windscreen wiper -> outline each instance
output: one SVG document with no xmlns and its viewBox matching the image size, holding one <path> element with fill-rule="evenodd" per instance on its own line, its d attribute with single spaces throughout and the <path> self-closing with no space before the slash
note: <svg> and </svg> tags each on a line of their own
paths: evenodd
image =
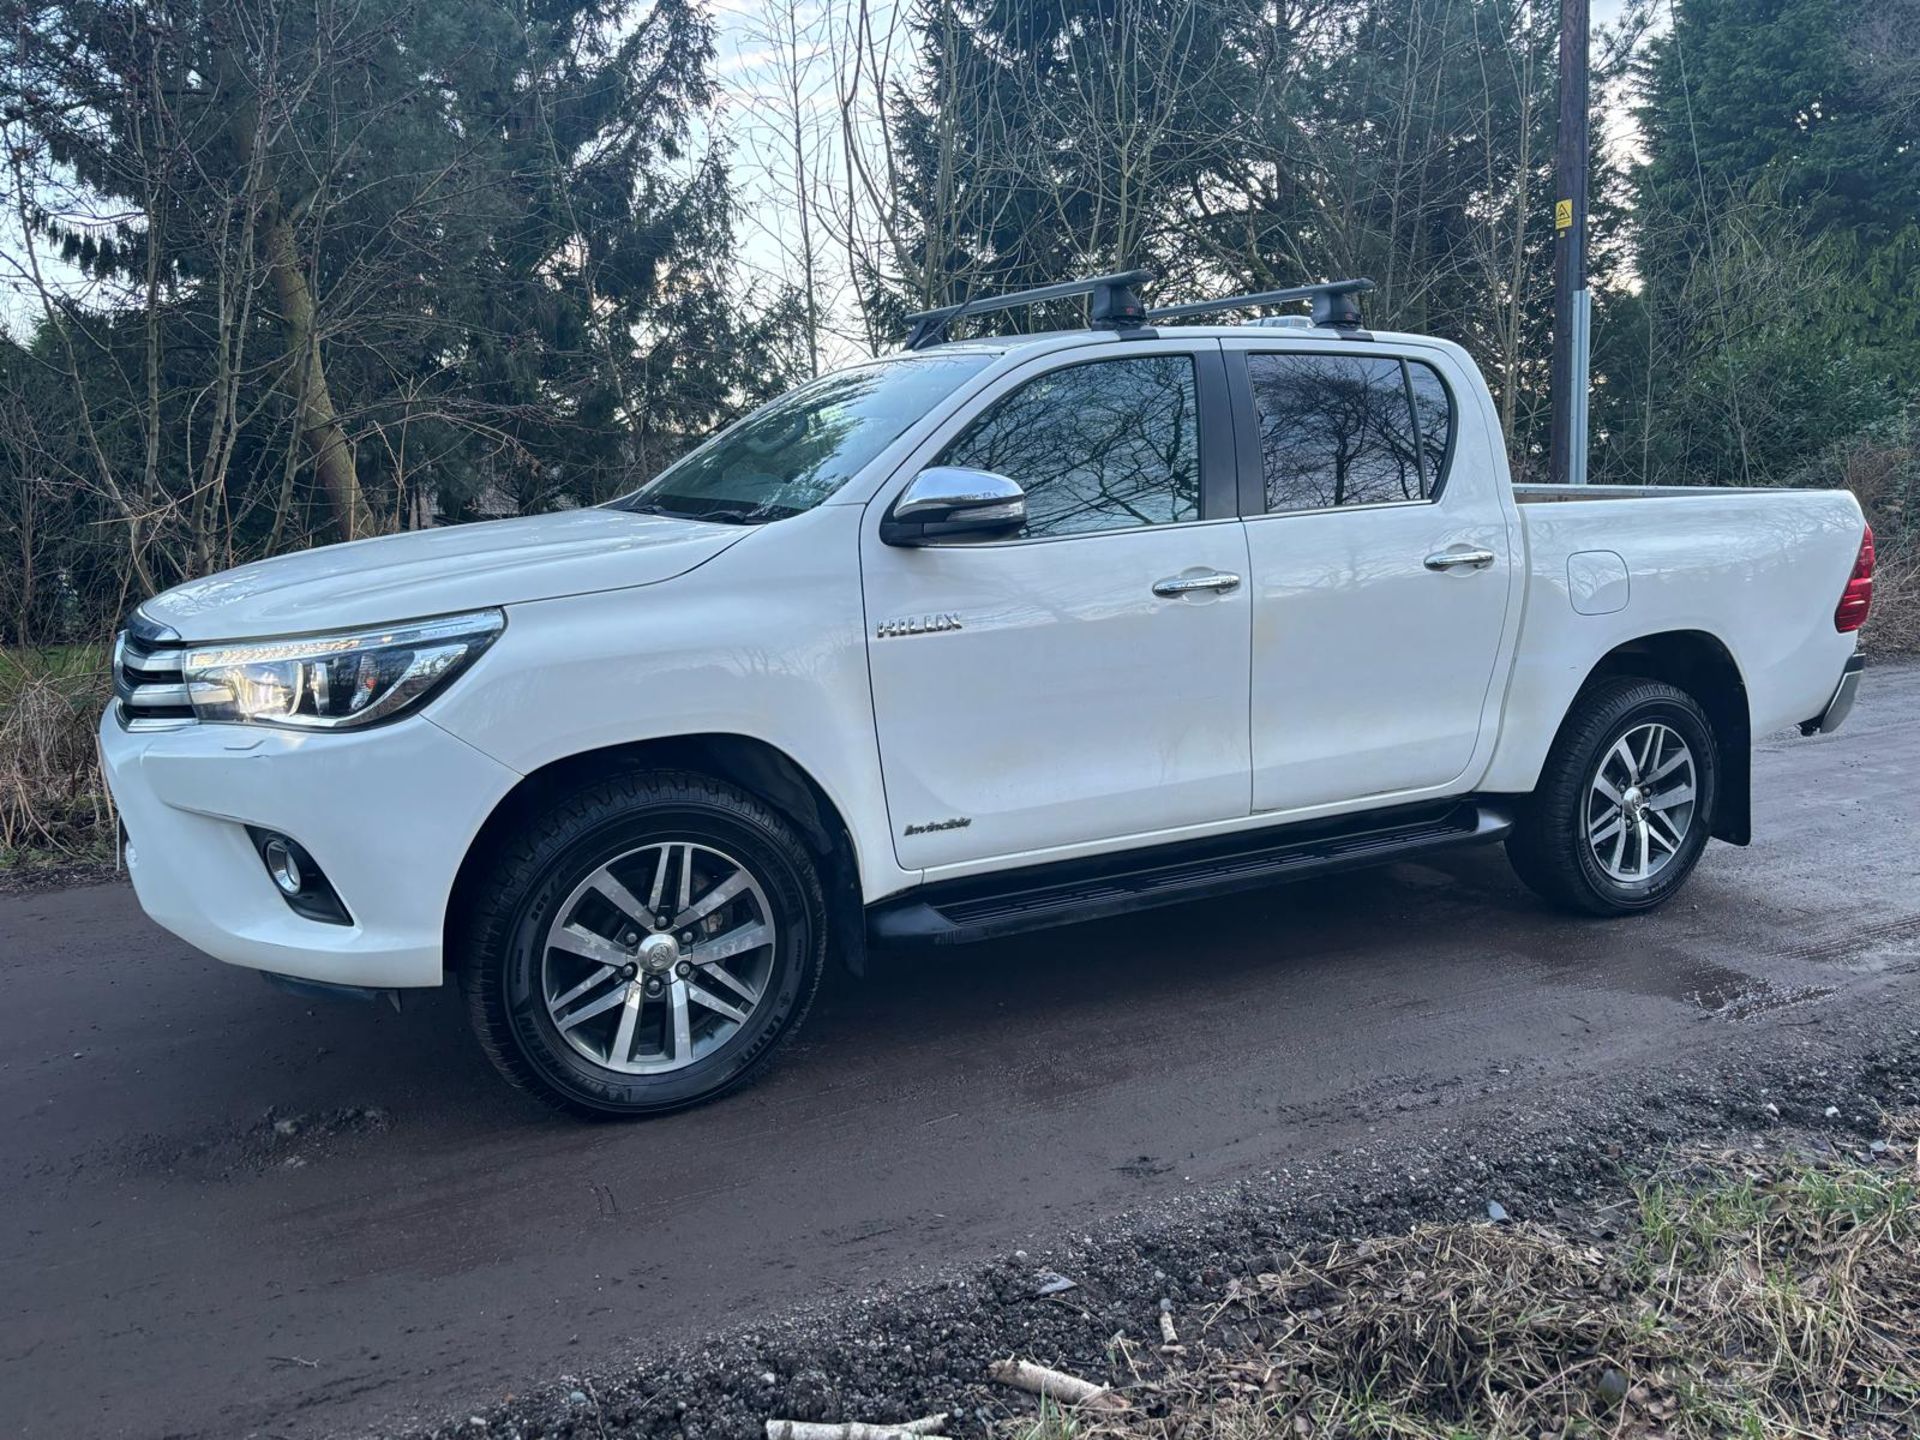
<svg viewBox="0 0 1920 1440">
<path fill-rule="evenodd" d="M 675 508 L 657 500 L 619 507 L 628 513 L 663 516 L 680 519 L 729 524 L 757 524 L 771 518 L 770 512 L 763 507 L 748 509 L 725 507 L 698 512 Z"/>
</svg>

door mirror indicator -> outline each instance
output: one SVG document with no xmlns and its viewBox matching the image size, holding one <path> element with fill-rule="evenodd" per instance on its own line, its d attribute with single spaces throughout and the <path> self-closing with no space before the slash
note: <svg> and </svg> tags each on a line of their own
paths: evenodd
<svg viewBox="0 0 1920 1440">
<path fill-rule="evenodd" d="M 1010 478 L 987 471 L 963 467 L 932 466 L 915 476 L 895 501 L 880 525 L 879 538 L 889 545 L 913 547 L 951 539 L 1009 538 L 1019 533 L 1026 523 L 1026 497 L 1020 485 Z"/>
</svg>

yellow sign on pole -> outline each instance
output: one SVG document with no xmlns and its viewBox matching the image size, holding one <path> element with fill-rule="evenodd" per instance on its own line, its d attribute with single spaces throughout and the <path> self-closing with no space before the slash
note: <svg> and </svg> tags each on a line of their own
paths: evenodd
<svg viewBox="0 0 1920 1440">
<path fill-rule="evenodd" d="M 1573 205 L 1571 200 L 1561 199 L 1556 202 L 1555 213 L 1555 222 L 1556 230 L 1566 230 L 1571 228 L 1573 223 Z"/>
</svg>

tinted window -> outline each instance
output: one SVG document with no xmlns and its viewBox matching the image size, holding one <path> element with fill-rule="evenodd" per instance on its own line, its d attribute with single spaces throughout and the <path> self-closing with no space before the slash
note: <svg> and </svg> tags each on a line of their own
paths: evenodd
<svg viewBox="0 0 1920 1440">
<path fill-rule="evenodd" d="M 1428 498 L 1438 493 L 1450 445 L 1453 425 L 1451 397 L 1440 377 L 1431 367 L 1421 362 L 1408 361 L 1407 368 L 1419 431 L 1422 472 Z"/>
<path fill-rule="evenodd" d="M 1451 428 L 1450 403 L 1437 375 L 1424 365 L 1405 367 L 1399 359 L 1351 356 L 1266 354 L 1247 357 L 1260 431 L 1265 494 L 1269 511 L 1303 510 L 1426 499 L 1436 493 Z M 1418 386 L 1410 380 L 1409 367 L 1424 377 Z"/>
<path fill-rule="evenodd" d="M 1189 356 L 1154 356 L 1090 362 L 1049 372 L 1000 399 L 943 452 L 938 463 L 983 469 L 1012 478 L 1026 490 L 1029 519 L 1025 536 L 1051 536 L 1195 520 L 1200 515 L 1196 380 Z"/>
<path fill-rule="evenodd" d="M 632 494 L 612 503 L 615 508 L 752 524 L 790 517 L 821 503 L 954 388 L 990 363 L 990 355 L 913 357 L 868 364 L 818 378 L 752 413 L 666 470 Z"/>
</svg>

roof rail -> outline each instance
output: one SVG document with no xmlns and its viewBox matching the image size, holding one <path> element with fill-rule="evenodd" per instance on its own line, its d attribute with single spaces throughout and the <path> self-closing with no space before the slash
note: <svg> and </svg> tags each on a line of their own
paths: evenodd
<svg viewBox="0 0 1920 1440">
<path fill-rule="evenodd" d="M 1304 299 L 1312 301 L 1312 319 L 1315 326 L 1347 329 L 1359 327 L 1361 320 L 1358 296 L 1377 287 L 1369 278 L 1355 278 L 1152 309 L 1146 314 L 1148 322 L 1191 318 L 1225 311 L 1258 307 Z"/>
<path fill-rule="evenodd" d="M 903 347 L 910 351 L 945 342 L 950 324 L 959 318 L 1090 294 L 1089 320 L 1090 326 L 1119 329 L 1139 327 L 1146 322 L 1147 310 L 1132 289 L 1157 278 L 1150 270 L 1138 269 L 993 296 L 979 297 L 942 308 L 909 315 L 910 328 Z"/>
</svg>

